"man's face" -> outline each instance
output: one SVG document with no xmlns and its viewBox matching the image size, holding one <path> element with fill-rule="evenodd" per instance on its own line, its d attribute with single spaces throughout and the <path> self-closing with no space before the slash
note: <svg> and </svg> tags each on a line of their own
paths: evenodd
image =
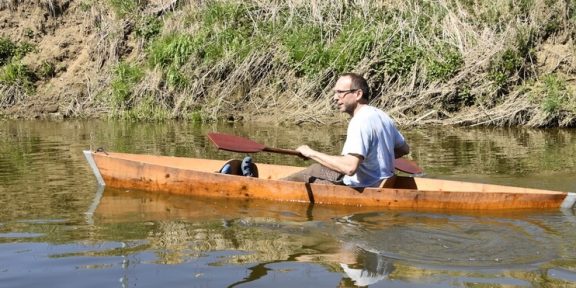
<svg viewBox="0 0 576 288">
<path fill-rule="evenodd" d="M 359 92 L 360 90 L 351 88 L 352 85 L 350 77 L 341 77 L 337 81 L 333 90 L 334 94 L 333 99 L 336 103 L 338 108 L 341 112 L 345 112 L 352 115 L 356 107 L 361 95 Z"/>
</svg>

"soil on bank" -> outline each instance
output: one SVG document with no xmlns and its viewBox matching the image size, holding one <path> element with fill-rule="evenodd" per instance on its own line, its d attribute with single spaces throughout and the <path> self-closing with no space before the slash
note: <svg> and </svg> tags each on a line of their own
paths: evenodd
<svg viewBox="0 0 576 288">
<path fill-rule="evenodd" d="M 340 73 L 351 71 L 361 73 L 370 81 L 373 97 L 372 104 L 385 109 L 401 125 L 424 125 L 429 124 L 552 127 L 576 127 L 576 49 L 574 43 L 576 32 L 576 2 L 536 0 L 504 1 L 415 1 L 300 1 L 172 0 L 40 0 L 34 1 L 0 0 L 0 116 L 12 118 L 39 118 L 114 117 L 144 120 L 183 119 L 198 121 L 225 119 L 231 121 L 266 121 L 281 124 L 326 124 L 346 121 L 346 117 L 336 114 L 331 102 L 330 89 Z"/>
</svg>

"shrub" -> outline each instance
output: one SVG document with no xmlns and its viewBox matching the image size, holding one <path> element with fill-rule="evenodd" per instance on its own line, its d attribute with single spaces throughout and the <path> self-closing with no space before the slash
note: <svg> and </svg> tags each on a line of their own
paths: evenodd
<svg viewBox="0 0 576 288">
<path fill-rule="evenodd" d="M 135 85 L 140 81 L 144 74 L 144 73 L 140 67 L 126 63 L 120 63 L 115 67 L 114 72 L 114 77 L 111 84 L 112 90 L 112 95 L 111 102 L 115 108 L 124 109 L 129 109 L 131 105 L 130 101 L 130 97 L 133 91 L 132 90 Z"/>
<path fill-rule="evenodd" d="M 427 64 L 427 75 L 429 79 L 434 80 L 446 81 L 456 74 L 461 68 L 464 63 L 463 58 L 460 52 L 456 49 L 447 45 L 442 45 L 437 48 L 434 55 L 428 57 Z"/>
<path fill-rule="evenodd" d="M 3 67 L 0 71 L 0 83 L 2 83 L 10 86 L 12 85 L 21 87 L 30 92 L 34 90 L 34 86 L 33 83 L 36 79 L 34 73 L 32 73 L 28 66 L 24 65 L 18 60 L 13 60 Z"/>
<path fill-rule="evenodd" d="M 7 64 L 14 55 L 17 48 L 17 45 L 10 40 L 10 39 L 2 37 L 0 37 L 0 66 Z"/>
<path fill-rule="evenodd" d="M 384 67 L 385 72 L 392 78 L 398 78 L 406 76 L 413 68 L 417 60 L 421 58 L 422 52 L 419 47 L 408 44 L 394 43 L 395 44 L 390 46 L 384 51 L 383 51 Z"/>
<path fill-rule="evenodd" d="M 166 70 L 165 75 L 166 83 L 169 87 L 177 90 L 180 89 L 185 88 L 188 84 L 189 82 L 187 78 L 180 70 L 180 69 L 174 66 L 171 66 Z"/>
<path fill-rule="evenodd" d="M 142 98 L 137 102 L 131 110 L 125 111 L 121 113 L 121 117 L 125 119 L 136 120 L 148 120 L 157 121 L 169 118 L 169 112 L 158 103 L 152 95 L 147 95 Z"/>
<path fill-rule="evenodd" d="M 541 88 L 536 91 L 542 96 L 541 105 L 542 110 L 543 110 L 549 114 L 554 114 L 562 110 L 570 110 L 569 105 L 573 104 L 572 101 L 576 100 L 574 96 L 574 91 L 571 91 L 568 86 L 566 80 L 565 80 L 556 74 L 552 74 L 544 77 L 543 81 Z"/>
<path fill-rule="evenodd" d="M 135 31 L 136 35 L 142 38 L 147 41 L 159 35 L 163 25 L 163 22 L 159 19 L 155 17 L 150 16 L 146 16 L 141 18 L 137 26 Z"/>
<path fill-rule="evenodd" d="M 186 63 L 194 51 L 197 51 L 198 44 L 192 36 L 184 34 L 172 34 L 155 40 L 151 44 L 148 50 L 148 57 L 150 65 L 153 66 L 168 67 L 172 65 L 179 67 Z"/>
<path fill-rule="evenodd" d="M 145 4 L 146 0 L 108 0 L 109 5 L 110 5 L 115 13 L 119 18 L 123 18 L 127 15 L 134 15 L 137 10 L 144 4 Z"/>
<path fill-rule="evenodd" d="M 325 64 L 326 55 L 324 53 L 323 45 L 321 37 L 322 33 L 320 28 L 316 26 L 308 24 L 303 24 L 305 25 L 293 27 L 287 30 L 285 36 L 281 39 L 284 48 L 288 55 L 289 64 L 302 74 L 307 75 L 316 74 Z"/>
<path fill-rule="evenodd" d="M 523 63 L 523 58 L 517 50 L 512 48 L 509 48 L 498 54 L 490 61 L 489 67 L 488 78 L 495 83 L 495 86 L 499 89 L 507 88 L 506 87 L 508 83 L 508 79 L 519 71 Z"/>
<path fill-rule="evenodd" d="M 377 41 L 376 31 L 370 27 L 370 23 L 366 23 L 366 21 L 360 18 L 354 17 L 348 22 L 343 24 L 340 32 L 335 37 L 332 43 L 329 44 L 327 54 L 328 59 L 327 61 L 331 68 L 335 69 L 339 73 L 350 70 L 359 62 L 367 56 Z"/>
<path fill-rule="evenodd" d="M 37 74 L 40 78 L 45 79 L 51 78 L 55 76 L 56 68 L 54 64 L 48 61 L 43 61 L 39 67 L 38 66 Z"/>
</svg>

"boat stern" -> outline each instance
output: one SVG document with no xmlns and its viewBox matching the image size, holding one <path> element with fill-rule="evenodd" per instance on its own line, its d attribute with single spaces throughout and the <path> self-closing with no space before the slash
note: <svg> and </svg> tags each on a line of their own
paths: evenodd
<svg viewBox="0 0 576 288">
<path fill-rule="evenodd" d="M 93 153 L 93 151 L 89 150 L 84 150 L 83 152 L 85 157 L 93 172 L 97 180 L 99 186 L 105 186 L 105 183 L 103 178 L 98 167 L 97 166 L 94 160 Z"/>
<path fill-rule="evenodd" d="M 568 192 L 568 194 L 564 200 L 561 205 L 561 208 L 568 209 L 575 209 L 576 207 L 576 192 Z"/>
</svg>

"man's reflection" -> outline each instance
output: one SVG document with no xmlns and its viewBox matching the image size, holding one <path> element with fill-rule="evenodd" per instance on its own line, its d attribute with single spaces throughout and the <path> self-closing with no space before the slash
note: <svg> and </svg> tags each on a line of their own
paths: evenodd
<svg viewBox="0 0 576 288">
<path fill-rule="evenodd" d="M 337 287 L 365 287 L 387 278 L 389 274 L 394 271 L 394 267 L 393 260 L 386 257 L 375 251 L 369 251 L 355 246 L 353 247 L 344 247 L 339 251 L 335 253 L 323 254 L 301 255 L 295 258 L 297 261 L 322 263 L 333 263 L 339 265 L 344 273 L 344 276 Z"/>
<path fill-rule="evenodd" d="M 370 285 L 387 278 L 394 269 L 393 261 L 377 252 L 369 251 L 359 248 L 353 250 L 352 252 L 355 260 L 354 263 L 340 263 L 340 265 L 346 275 L 346 277 L 341 280 L 340 287 L 351 287 L 351 282 L 356 286 L 364 287 Z"/>
</svg>

